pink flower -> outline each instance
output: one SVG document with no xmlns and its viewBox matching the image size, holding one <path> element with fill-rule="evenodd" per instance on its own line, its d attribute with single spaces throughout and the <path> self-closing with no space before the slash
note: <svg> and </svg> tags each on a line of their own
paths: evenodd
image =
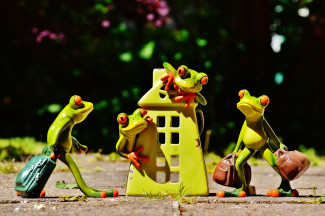
<svg viewBox="0 0 325 216">
<path fill-rule="evenodd" d="M 163 23 L 163 20 L 160 18 L 154 21 L 154 25 L 158 27 L 161 27 Z"/>
<path fill-rule="evenodd" d="M 57 37 L 58 36 L 54 33 L 50 33 L 49 38 L 53 40 L 55 40 Z"/>
<path fill-rule="evenodd" d="M 155 18 L 153 13 L 149 13 L 148 15 L 147 13 L 147 18 L 146 16 L 147 20 L 151 21 L 155 19 L 153 18 Z"/>
<path fill-rule="evenodd" d="M 103 28 L 108 28 L 111 24 L 109 20 L 103 20 L 101 24 Z"/>
<path fill-rule="evenodd" d="M 165 1 L 161 1 L 159 4 L 159 7 L 157 9 L 157 13 L 162 16 L 163 16 L 163 17 L 168 15 L 170 11 L 170 9 L 168 7 L 166 2 Z"/>
</svg>

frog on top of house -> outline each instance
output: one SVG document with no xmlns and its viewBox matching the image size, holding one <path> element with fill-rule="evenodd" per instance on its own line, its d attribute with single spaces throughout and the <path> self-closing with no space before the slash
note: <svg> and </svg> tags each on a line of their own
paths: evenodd
<svg viewBox="0 0 325 216">
<path fill-rule="evenodd" d="M 87 146 L 80 144 L 71 134 L 74 125 L 83 121 L 93 109 L 93 105 L 91 102 L 83 101 L 80 96 L 75 95 L 70 98 L 69 103 L 59 114 L 48 130 L 47 139 L 48 145 L 43 149 L 42 154 L 50 156 L 55 162 L 58 158 L 60 160 L 69 167 L 80 189 L 86 196 L 91 197 L 118 197 L 118 191 L 114 189 L 102 191 L 98 190 L 88 187 L 84 181 L 78 168 L 72 157 L 70 156 L 69 152 L 71 149 L 79 153 L 83 151 L 87 151 Z"/>
<path fill-rule="evenodd" d="M 119 125 L 119 139 L 116 145 L 116 151 L 120 156 L 129 159 L 139 170 L 141 167 L 139 161 L 149 162 L 149 158 L 146 156 L 139 156 L 139 153 L 143 150 L 143 146 L 136 150 L 134 149 L 136 141 L 137 135 L 146 129 L 148 125 L 152 123 L 153 119 L 148 116 L 146 116 L 148 111 L 142 108 L 138 108 L 130 116 L 124 113 L 120 113 L 117 118 Z"/>
<path fill-rule="evenodd" d="M 281 183 L 278 189 L 268 191 L 267 196 L 297 196 L 299 195 L 297 190 L 291 188 L 289 181 L 285 179 L 278 168 L 277 157 L 274 152 L 280 148 L 286 150 L 287 148 L 277 137 L 272 129 L 264 117 L 264 112 L 270 101 L 268 96 L 264 95 L 257 97 L 251 96 L 249 92 L 245 89 L 238 92 L 240 100 L 237 104 L 237 108 L 245 115 L 245 120 L 241 129 L 237 143 L 233 153 L 236 153 L 237 158 L 236 161 L 236 170 L 241 183 L 241 187 L 236 189 L 233 191 L 219 191 L 217 194 L 218 197 L 229 196 L 245 196 L 248 189 L 248 186 L 245 179 L 244 169 L 244 165 L 258 150 L 263 157 L 270 165 L 281 177 Z M 241 150 L 242 145 L 244 145 L 244 149 Z M 270 138 L 273 142 L 269 142 Z"/>
<path fill-rule="evenodd" d="M 208 76 L 204 73 L 200 73 L 194 70 L 190 69 L 184 65 L 179 66 L 177 70 L 170 64 L 164 61 L 163 65 L 167 73 L 167 74 L 159 79 L 164 82 L 166 91 L 169 91 L 172 85 L 176 89 L 179 94 L 175 97 L 175 101 L 178 102 L 182 100 L 186 100 L 185 108 L 188 108 L 190 103 L 194 98 L 201 104 L 205 106 L 207 103 L 206 99 L 199 93 L 202 89 L 202 85 L 206 84 L 208 81 Z"/>
</svg>

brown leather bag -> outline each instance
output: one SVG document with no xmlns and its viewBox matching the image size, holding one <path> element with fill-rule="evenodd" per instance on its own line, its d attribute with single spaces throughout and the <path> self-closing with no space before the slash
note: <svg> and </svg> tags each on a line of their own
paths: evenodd
<svg viewBox="0 0 325 216">
<path fill-rule="evenodd" d="M 213 180 L 217 183 L 225 186 L 238 188 L 241 187 L 241 183 L 239 179 L 238 174 L 236 170 L 236 155 L 237 154 L 234 153 L 230 154 L 225 157 L 220 161 L 215 169 L 213 176 Z M 244 166 L 244 172 L 247 185 L 249 185 L 249 184 L 251 180 L 251 169 L 250 165 L 247 164 L 249 163 L 245 163 Z"/>
<path fill-rule="evenodd" d="M 286 151 L 282 149 L 278 149 L 276 152 L 277 158 L 278 167 L 282 175 L 286 180 L 290 181 L 299 178 L 308 168 L 310 164 L 310 162 L 306 155 L 298 151 Z"/>
</svg>

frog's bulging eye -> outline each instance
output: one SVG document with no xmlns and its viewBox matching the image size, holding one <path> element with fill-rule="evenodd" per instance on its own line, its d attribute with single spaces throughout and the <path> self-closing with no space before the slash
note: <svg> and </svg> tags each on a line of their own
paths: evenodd
<svg viewBox="0 0 325 216">
<path fill-rule="evenodd" d="M 245 92 L 245 90 L 240 90 L 238 94 L 238 95 L 240 98 L 241 100 L 244 96 Z"/>
<path fill-rule="evenodd" d="M 142 117 L 143 117 L 147 114 L 147 110 L 146 110 L 142 108 L 141 107 L 140 112 Z"/>
<path fill-rule="evenodd" d="M 270 100 L 269 100 L 268 96 L 262 96 L 260 100 L 260 101 L 263 106 L 267 106 L 268 105 Z"/>
<path fill-rule="evenodd" d="M 179 76 L 184 76 L 186 72 L 185 68 L 181 66 L 180 66 L 177 71 Z"/>
<path fill-rule="evenodd" d="M 125 114 L 120 114 L 118 117 L 118 121 L 120 124 L 124 124 L 127 123 L 128 119 L 127 115 Z"/>
<path fill-rule="evenodd" d="M 202 86 L 203 85 L 207 83 L 208 81 L 208 77 L 206 76 L 202 78 L 201 81 Z"/>
<path fill-rule="evenodd" d="M 74 101 L 76 105 L 80 106 L 82 104 L 82 100 L 80 96 L 78 96 L 78 95 L 74 97 Z"/>
</svg>

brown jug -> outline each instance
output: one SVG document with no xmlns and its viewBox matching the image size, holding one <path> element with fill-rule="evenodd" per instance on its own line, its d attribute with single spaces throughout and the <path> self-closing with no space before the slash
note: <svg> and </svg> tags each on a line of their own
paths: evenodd
<svg viewBox="0 0 325 216">
<path fill-rule="evenodd" d="M 299 178 L 308 168 L 310 164 L 310 162 L 306 155 L 298 151 L 286 151 L 282 149 L 278 149 L 276 152 L 277 158 L 278 167 L 282 175 L 286 180 L 290 181 Z"/>
<path fill-rule="evenodd" d="M 213 180 L 217 183 L 225 186 L 238 188 L 241 187 L 241 182 L 240 182 L 236 168 L 236 154 L 232 153 L 223 158 L 218 164 L 214 172 L 213 176 Z M 247 164 L 249 163 L 245 163 L 244 166 L 244 172 L 247 185 L 249 185 L 249 184 L 251 180 L 251 169 L 250 165 Z"/>
</svg>

